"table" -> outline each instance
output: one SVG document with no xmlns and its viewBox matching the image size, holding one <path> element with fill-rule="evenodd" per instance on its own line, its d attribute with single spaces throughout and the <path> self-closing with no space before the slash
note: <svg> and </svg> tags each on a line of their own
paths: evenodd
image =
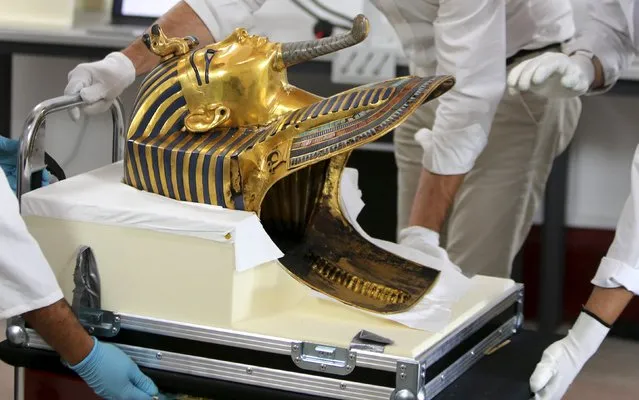
<svg viewBox="0 0 639 400">
<path fill-rule="evenodd" d="M 434 400 L 459 400 L 463 399 L 484 400 L 530 400 L 530 394 L 528 381 L 545 347 L 561 337 L 527 330 L 522 330 L 512 338 L 511 343 L 489 356 L 485 357 L 438 395 Z M 163 391 L 185 393 L 212 398 L 216 400 L 228 400 L 242 398 L 258 398 L 262 400 L 322 400 L 318 397 L 302 396 L 279 391 L 260 389 L 248 386 L 143 368 L 143 372 L 153 379 Z M 6 341 L 0 344 L 0 359 L 11 365 L 16 365 L 37 371 L 30 379 L 28 391 L 32 393 L 42 392 L 47 394 L 47 399 L 62 398 L 66 400 L 87 399 L 84 395 L 89 393 L 88 388 L 82 384 L 78 393 L 71 397 L 67 397 L 57 392 L 58 397 L 52 397 L 51 388 L 46 382 L 51 378 L 61 374 L 73 380 L 78 380 L 69 370 L 63 368 L 55 354 L 39 350 L 14 348 Z M 27 400 L 41 400 L 33 397 Z"/>
<path fill-rule="evenodd" d="M 12 95 L 11 91 L 12 59 L 13 54 L 22 54 L 89 57 L 100 59 L 110 52 L 124 48 L 135 38 L 131 35 L 98 33 L 86 29 L 93 24 L 99 23 L 100 17 L 90 14 L 79 16 L 77 25 L 72 29 L 20 26 L 22 27 L 0 27 L 0 132 L 7 134 L 10 130 Z M 557 159 L 549 178 L 545 197 L 544 218 L 542 237 L 542 254 L 540 266 L 540 290 L 544 295 L 540 296 L 539 313 L 539 328 L 545 332 L 553 332 L 562 321 L 562 308 L 565 246 L 563 240 L 564 234 L 568 160 L 568 150 Z M 324 61 L 331 60 L 329 56 L 292 67 L 289 76 L 291 82 L 305 89 L 320 95 L 328 95 L 349 88 L 344 85 L 336 85 L 330 82 L 330 64 Z M 369 233 L 382 239 L 395 240 L 395 223 L 394 216 L 381 221 L 372 216 L 360 223 Z M 394 163 L 388 163 L 388 153 L 392 153 L 392 135 L 388 135 L 379 142 L 368 145 L 367 149 L 376 152 L 370 156 L 376 159 L 382 158 L 389 172 L 394 170 Z M 375 205 L 369 200 L 363 216 L 372 209 L 387 210 L 396 200 L 387 196 L 383 205 Z M 398 65 L 398 74 L 408 74 L 406 66 Z M 317 79 L 317 74 L 323 74 L 327 77 L 324 81 Z M 370 185 L 380 185 L 377 180 Z M 637 75 L 634 71 L 629 76 Z M 396 179 L 387 175 L 389 179 Z"/>
</svg>

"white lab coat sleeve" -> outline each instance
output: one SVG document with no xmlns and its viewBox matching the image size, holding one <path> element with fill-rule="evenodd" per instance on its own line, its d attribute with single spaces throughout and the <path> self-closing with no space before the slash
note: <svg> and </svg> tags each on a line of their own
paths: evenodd
<svg viewBox="0 0 639 400">
<path fill-rule="evenodd" d="M 55 276 L 36 241 L 29 232 L 20 214 L 17 199 L 10 187 L 4 172 L 0 168 L 0 320 L 5 319 L 37 309 L 48 306 L 63 298 L 63 295 Z"/>
<path fill-rule="evenodd" d="M 638 48 L 637 15 L 635 0 L 587 0 L 586 9 L 582 16 L 576 16 L 578 31 L 574 38 L 564 45 L 563 52 L 571 54 L 579 50 L 586 50 L 596 55 L 603 67 L 604 87 L 589 91 L 589 95 L 600 94 L 610 89 L 619 78 L 622 72 L 631 66 Z"/>
<path fill-rule="evenodd" d="M 240 27 L 250 29 L 254 26 L 254 21 L 253 14 L 260 9 L 266 0 L 185 0 L 206 26 L 212 35 L 215 41 L 220 41 L 224 39 L 236 29 Z"/>
<path fill-rule="evenodd" d="M 639 296 L 639 146 L 636 147 L 631 169 L 631 191 L 624 206 L 616 228 L 615 238 L 606 256 L 602 259 L 592 283 L 597 286 L 605 288 L 612 288 L 623 287 Z"/>
<path fill-rule="evenodd" d="M 434 24 L 434 33 L 437 64 L 437 74 L 450 74 L 456 78 L 456 83 L 452 89 L 440 97 L 432 132 L 418 133 L 415 137 L 424 149 L 422 163 L 424 168 L 434 173 L 445 175 L 464 174 L 471 170 L 477 158 L 486 146 L 488 136 L 497 107 L 503 95 L 506 85 L 506 27 L 505 4 L 504 0 L 475 0 L 471 1 L 441 0 L 437 18 Z"/>
</svg>

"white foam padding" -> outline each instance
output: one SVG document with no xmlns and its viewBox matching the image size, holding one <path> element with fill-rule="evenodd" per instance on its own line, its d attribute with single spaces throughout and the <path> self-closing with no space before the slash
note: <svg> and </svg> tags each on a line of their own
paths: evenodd
<svg viewBox="0 0 639 400">
<path fill-rule="evenodd" d="M 244 271 L 270 261 L 278 260 L 283 254 L 266 233 L 258 218 L 254 213 L 227 209 L 217 206 L 179 201 L 155 194 L 139 190 L 122 183 L 123 169 L 122 161 L 95 170 L 69 178 L 51 185 L 26 193 L 21 200 L 23 216 L 33 216 L 137 228 L 201 238 L 214 241 L 234 243 L 235 255 L 235 270 Z"/>
</svg>

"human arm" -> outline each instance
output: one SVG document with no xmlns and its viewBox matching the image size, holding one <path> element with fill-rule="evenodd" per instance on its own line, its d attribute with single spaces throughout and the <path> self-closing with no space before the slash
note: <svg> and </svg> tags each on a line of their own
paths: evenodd
<svg viewBox="0 0 639 400">
<path fill-rule="evenodd" d="M 637 146 L 632 164 L 631 177 L 631 192 L 625 204 L 619 219 L 614 240 L 606 255 L 602 260 L 592 282 L 595 286 L 589 299 L 579 317 L 566 337 L 554 343 L 546 349 L 530 380 L 531 388 L 536 394 L 536 399 L 541 400 L 560 399 L 588 360 L 594 355 L 607 335 L 611 326 L 623 311 L 634 295 L 639 294 L 639 146 Z"/>
<path fill-rule="evenodd" d="M 42 338 L 66 361 L 72 365 L 77 364 L 84 360 L 91 351 L 94 344 L 91 338 L 80 324 L 69 306 L 64 299 L 62 299 L 48 306 L 36 309 L 23 314 L 23 317 L 30 326 L 39 333 Z"/>
<path fill-rule="evenodd" d="M 205 23 L 189 4 L 187 1 L 180 1 L 154 23 L 160 26 L 167 37 L 183 37 L 191 35 L 197 37 L 201 47 L 212 43 L 215 39 Z M 139 76 L 150 72 L 160 61 L 160 57 L 152 53 L 146 46 L 139 36 L 126 48 L 122 52 L 131 62 L 135 70 L 135 76 Z M 193 3 L 208 3 L 202 0 L 198 0 Z"/>
<path fill-rule="evenodd" d="M 581 26 L 575 37 L 564 46 L 563 53 L 547 53 L 522 63 L 512 70 L 508 78 L 508 85 L 511 92 L 530 90 L 546 97 L 571 97 L 587 94 L 599 94 L 605 92 L 616 83 L 622 72 L 630 66 L 635 56 L 638 44 L 634 18 L 634 0 L 588 0 L 585 19 L 577 26 Z"/>
<path fill-rule="evenodd" d="M 20 215 L 17 199 L 10 187 L 3 169 L 0 167 L 0 320 L 21 315 L 42 337 L 87 383 L 96 393 L 118 400 L 150 400 L 158 391 L 153 382 L 141 373 L 136 365 L 122 352 L 113 346 L 101 343 L 88 335 L 76 318 L 65 300 L 54 275 L 35 239 L 30 235 L 26 226 Z"/>
<path fill-rule="evenodd" d="M 168 37 L 183 37 L 191 35 L 197 37 L 201 47 L 226 37 L 237 27 L 249 28 L 253 26 L 253 15 L 263 4 L 267 0 L 183 0 L 173 7 L 154 23 L 159 25 Z M 137 76 L 150 72 L 161 60 L 149 51 L 141 38 L 137 38 L 132 44 L 121 52 L 133 62 Z"/>
<path fill-rule="evenodd" d="M 535 400 L 561 400 L 572 383 L 587 362 L 597 351 L 608 334 L 611 327 L 635 294 L 624 288 L 604 288 L 595 286 L 586 304 L 574 324 L 565 337 L 549 346 L 544 352 L 540 361 L 530 378 L 530 387 L 535 396 Z"/>
<path fill-rule="evenodd" d="M 135 81 L 136 77 L 148 73 L 160 62 L 160 58 L 150 51 L 139 36 L 129 46 L 121 51 L 111 53 L 99 61 L 79 64 L 69 73 L 67 85 L 64 92 L 67 96 L 81 95 L 82 99 L 91 105 L 83 108 L 84 113 L 95 114 L 105 112 L 110 107 L 114 99 L 119 96 Z M 249 28 L 253 25 L 252 16 L 266 0 L 183 0 L 178 3 L 155 22 L 168 37 L 196 36 L 201 47 L 228 36 L 232 30 L 240 26 Z M 80 110 L 73 108 L 70 114 L 74 120 L 79 119 Z"/>
<path fill-rule="evenodd" d="M 456 85 L 439 99 L 432 131 L 425 128 L 417 132 L 416 139 L 424 149 L 421 174 L 409 221 L 410 226 L 420 226 L 436 233 L 440 231 L 458 189 L 465 175 L 473 166 L 476 159 L 485 146 L 493 117 L 504 91 L 506 75 L 506 52 L 505 11 L 503 2 L 494 0 L 467 2 L 446 0 L 440 3 L 437 19 L 434 23 L 434 33 L 437 62 L 437 74 L 449 74 L 456 77 Z"/>
<path fill-rule="evenodd" d="M 101 342 L 89 335 L 79 322 L 67 302 L 63 299 L 56 302 L 49 306 L 27 312 L 23 316 L 25 320 L 61 357 L 65 364 L 79 375 L 95 393 L 105 398 L 120 400 L 150 400 L 159 394 L 159 390 L 153 382 L 139 370 L 138 366 L 124 353 L 115 346 Z"/>
</svg>

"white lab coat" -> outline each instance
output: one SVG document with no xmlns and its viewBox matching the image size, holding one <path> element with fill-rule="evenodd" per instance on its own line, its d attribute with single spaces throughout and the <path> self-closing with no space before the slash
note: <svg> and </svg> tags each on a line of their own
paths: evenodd
<svg viewBox="0 0 639 400">
<path fill-rule="evenodd" d="M 639 296 L 639 146 L 637 146 L 632 163 L 630 176 L 631 186 L 631 191 L 622 210 L 616 229 L 615 238 L 606 255 L 601 262 L 592 283 L 597 286 L 605 288 L 612 288 L 623 287 Z"/>
<path fill-rule="evenodd" d="M 435 39 L 430 38 L 427 43 L 432 47 L 436 41 L 448 40 L 453 43 L 457 40 L 459 49 L 468 48 L 463 59 L 470 69 L 474 61 L 488 68 L 490 60 L 502 64 L 505 56 L 513 54 L 521 48 L 538 47 L 543 41 L 552 42 L 563 39 L 566 34 L 572 35 L 574 27 L 565 18 L 571 17 L 569 7 L 558 1 L 507 1 L 506 6 L 511 28 L 508 34 L 508 47 L 504 49 L 503 36 L 507 30 L 501 21 L 504 11 L 500 3 L 482 0 L 481 4 L 467 9 L 464 2 L 447 1 L 445 21 L 459 19 L 459 30 L 440 31 Z M 635 28 L 639 19 L 634 0 L 587 0 L 588 15 L 576 37 L 563 49 L 567 54 L 579 49 L 589 50 L 599 57 L 604 69 L 606 89 L 614 84 L 622 71 L 630 65 L 639 43 L 639 33 Z M 631 191 L 618 223 L 615 239 L 592 282 L 599 287 L 624 287 L 639 295 L 639 145 L 633 160 L 631 176 Z M 441 60 L 449 59 L 454 68 L 460 56 L 456 47 L 440 43 L 434 58 L 425 48 L 421 53 L 414 49 L 425 45 L 410 30 L 441 30 L 444 16 L 439 16 L 431 27 L 417 19 L 433 12 L 437 0 L 419 2 L 374 0 L 375 4 L 389 16 L 403 40 L 405 49 L 417 64 L 424 63 L 423 57 Z M 253 27 L 253 15 L 267 0 L 186 0 L 209 29 L 217 41 L 229 35 L 235 27 Z M 489 88 L 472 95 L 470 100 L 486 103 L 481 125 L 490 126 L 493 110 L 501 96 L 499 92 L 501 75 L 490 75 L 491 85 L 486 85 L 487 77 L 482 74 L 477 82 L 478 87 Z M 472 103 L 464 103 L 464 93 L 454 94 L 446 94 L 456 105 L 455 110 L 469 110 Z M 526 23 L 526 16 L 532 7 L 537 14 L 544 12 L 549 14 L 535 22 L 546 21 L 549 26 Z M 449 171 L 462 167 L 463 160 L 455 160 L 452 167 L 449 159 L 441 163 Z M 539 43 L 528 43 L 525 33 L 531 29 L 540 32 L 534 36 Z M 480 153 L 483 141 L 479 140 L 469 153 L 471 158 Z M 488 13 L 484 18 L 473 18 L 472 10 Z M 463 90 L 472 80 L 458 82 L 456 88 Z M 440 64 L 437 72 L 459 75 L 460 71 L 443 71 Z M 440 118 L 450 124 L 453 114 Z M 458 151 L 460 144 L 450 142 L 450 146 Z M 467 118 L 461 122 L 474 127 Z M 469 31 L 472 36 L 473 44 L 469 45 Z M 443 132 L 450 135 L 451 125 Z M 494 64 L 490 70 L 502 69 Z M 472 52 L 478 45 L 482 51 Z M 517 14 L 522 14 L 521 20 L 516 20 Z M 468 147 L 469 143 L 461 143 L 461 147 Z M 493 48 L 484 49 L 488 42 Z"/>
<path fill-rule="evenodd" d="M 579 29 L 574 40 L 569 43 L 565 51 L 569 53 L 578 50 L 586 50 L 592 52 L 601 61 L 605 80 L 604 88 L 590 93 L 595 94 L 604 92 L 614 85 L 623 71 L 630 66 L 639 49 L 639 33 L 637 27 L 639 20 L 637 13 L 636 0 L 589 0 L 584 17 L 576 22 Z M 592 281 L 594 285 L 605 288 L 614 288 L 623 287 L 639 296 L 639 146 L 637 146 L 631 167 L 630 179 L 631 183 L 631 191 L 626 201 L 617 225 L 615 238 L 606 255 L 602 260 Z M 639 120 L 636 128 L 639 129 Z"/>
<path fill-rule="evenodd" d="M 604 88 L 592 92 L 589 94 L 599 94 L 604 92 L 614 85 L 619 78 L 621 73 L 631 65 L 636 53 L 639 33 L 636 28 L 638 15 L 636 15 L 635 0 L 584 0 L 572 0 L 575 4 L 575 17 L 578 30 L 574 38 L 564 48 L 564 54 L 571 54 L 578 50 L 586 50 L 596 55 L 603 67 L 604 83 Z"/>
<path fill-rule="evenodd" d="M 17 199 L 10 187 L 4 172 L 0 168 L 0 320 L 18 315 L 50 305 L 64 297 L 55 276 L 36 241 L 30 234 L 20 214 Z"/>
<path fill-rule="evenodd" d="M 425 148 L 422 161 L 423 167 L 434 173 L 446 175 L 466 173 L 471 170 L 477 158 L 485 147 L 496 109 L 502 98 L 506 83 L 506 59 L 524 49 L 536 49 L 568 40 L 574 33 L 570 0 L 470 0 L 372 0 L 373 4 L 386 16 L 398 34 L 415 74 L 422 76 L 450 74 L 456 76 L 456 85 L 438 100 L 438 106 L 432 132 L 423 138 Z M 267 0 L 186 0 L 217 40 L 222 40 L 237 27 L 252 28 L 254 14 Z"/>
</svg>

